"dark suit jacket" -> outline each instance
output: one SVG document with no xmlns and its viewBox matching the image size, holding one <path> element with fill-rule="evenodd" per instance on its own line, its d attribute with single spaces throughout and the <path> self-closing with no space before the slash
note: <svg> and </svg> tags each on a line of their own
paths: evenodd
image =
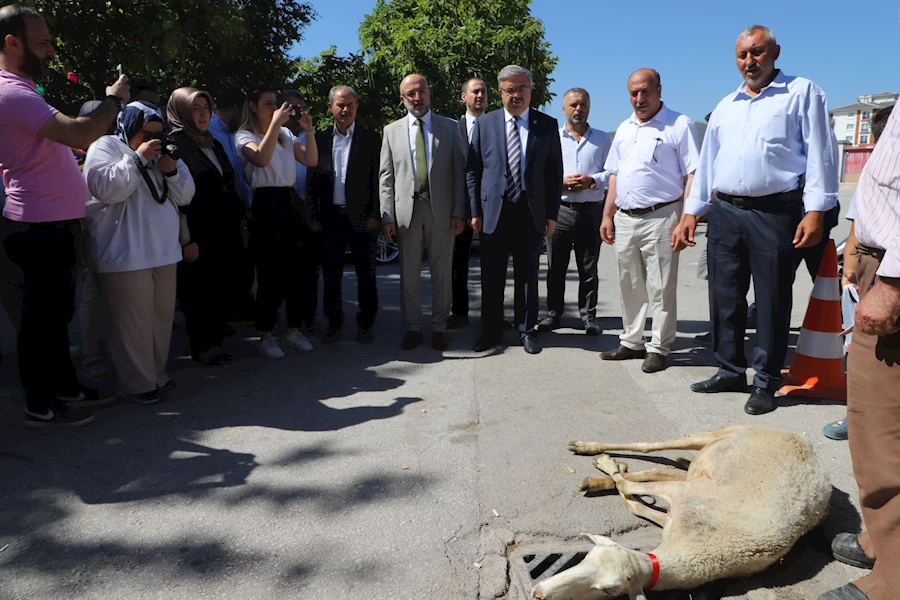
<svg viewBox="0 0 900 600">
<path fill-rule="evenodd" d="M 364 232 L 368 218 L 379 218 L 380 212 L 378 205 L 378 176 L 380 164 L 381 138 L 357 123 L 353 134 L 347 167 L 345 189 L 347 214 L 356 230 Z M 335 173 L 332 157 L 334 126 L 315 134 L 319 155 L 318 166 L 308 172 L 308 191 L 306 201 L 306 213 L 310 221 L 322 221 L 323 213 L 333 207 Z"/>
<path fill-rule="evenodd" d="M 495 230 L 503 204 L 507 181 L 508 165 L 506 143 L 506 126 L 503 108 L 483 115 L 476 120 L 467 165 L 467 183 L 472 217 L 483 217 L 483 231 L 489 235 Z M 557 220 L 561 197 L 563 173 L 561 145 L 557 120 L 532 108 L 529 114 L 529 131 L 525 156 L 524 179 L 528 202 L 537 231 L 543 235 L 547 220 Z"/>
<path fill-rule="evenodd" d="M 195 183 L 195 194 L 190 204 L 178 208 L 187 218 L 192 242 L 196 242 L 202 253 L 229 247 L 234 241 L 234 236 L 239 233 L 238 225 L 245 212 L 244 206 L 235 190 L 235 173 L 226 153 L 218 141 L 214 141 L 213 150 L 222 168 L 221 173 L 195 142 L 185 133 L 177 133 L 172 136 L 181 150 L 183 161 L 190 171 Z"/>
</svg>

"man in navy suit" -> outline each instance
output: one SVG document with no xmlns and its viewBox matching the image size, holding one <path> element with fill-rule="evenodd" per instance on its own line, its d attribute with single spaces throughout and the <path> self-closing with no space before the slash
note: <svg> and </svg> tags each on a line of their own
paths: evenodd
<svg viewBox="0 0 900 600">
<path fill-rule="evenodd" d="M 340 338 L 343 324 L 342 295 L 342 278 L 345 252 L 348 246 L 357 275 L 359 312 L 357 318 L 359 343 L 372 342 L 371 330 L 378 308 L 378 300 L 375 275 L 376 263 L 376 233 L 381 227 L 377 202 L 381 141 L 378 135 L 355 123 L 358 106 L 357 94 L 351 86 L 336 86 L 330 90 L 328 106 L 335 119 L 335 125 L 315 135 L 320 154 L 318 166 L 309 173 L 309 192 L 306 198 L 306 210 L 312 231 L 323 231 L 323 304 L 329 326 L 321 341 L 326 344 L 335 342 Z"/>
<path fill-rule="evenodd" d="M 528 70 L 516 65 L 508 65 L 497 76 L 503 108 L 486 114 L 477 119 L 473 133 L 467 168 L 467 182 L 473 229 L 479 233 L 482 281 L 482 335 L 473 349 L 478 353 L 500 344 L 503 325 L 503 299 L 509 253 L 513 254 L 514 282 L 516 290 L 515 319 L 525 351 L 534 355 L 541 351 L 536 328 L 539 307 L 538 275 L 542 238 L 553 234 L 561 201 L 563 170 L 558 120 L 530 108 L 533 79 Z"/>
</svg>

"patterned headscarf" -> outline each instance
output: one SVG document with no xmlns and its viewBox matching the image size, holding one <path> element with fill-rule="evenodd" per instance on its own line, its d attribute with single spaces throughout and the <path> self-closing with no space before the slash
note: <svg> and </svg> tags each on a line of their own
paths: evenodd
<svg viewBox="0 0 900 600">
<path fill-rule="evenodd" d="M 130 139 L 136 135 L 147 123 L 156 121 L 164 124 L 162 113 L 156 106 L 148 102 L 142 101 L 138 101 L 128 104 L 124 110 L 118 114 L 115 135 L 128 146 Z"/>
<path fill-rule="evenodd" d="M 173 134 L 180 132 L 187 134 L 200 148 L 211 148 L 213 144 L 213 137 L 209 131 L 200 131 L 195 124 L 193 113 L 193 102 L 199 96 L 207 100 L 211 112 L 213 108 L 213 101 L 211 95 L 207 92 L 190 87 L 184 87 L 175 90 L 171 95 L 167 105 L 167 118 Z"/>
</svg>

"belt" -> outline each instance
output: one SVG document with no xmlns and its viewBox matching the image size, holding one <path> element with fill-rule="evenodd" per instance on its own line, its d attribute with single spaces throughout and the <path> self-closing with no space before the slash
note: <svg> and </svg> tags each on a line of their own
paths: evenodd
<svg viewBox="0 0 900 600">
<path fill-rule="evenodd" d="M 575 210 L 588 207 L 592 207 L 602 203 L 601 201 L 589 202 L 573 202 L 561 201 L 560 204 L 569 208 Z"/>
<path fill-rule="evenodd" d="M 802 199 L 803 187 L 792 191 L 773 194 L 757 197 L 735 196 L 721 192 L 716 192 L 716 197 L 721 200 L 733 205 L 737 208 L 746 210 L 764 206 L 777 202 L 787 202 L 798 201 Z"/>
<path fill-rule="evenodd" d="M 858 243 L 853 253 L 857 255 L 865 255 L 870 256 L 874 258 L 880 263 L 883 259 L 885 254 L 885 250 L 883 249 L 868 246 Z"/>
<path fill-rule="evenodd" d="M 632 217 L 636 217 L 643 216 L 652 212 L 681 200 L 679 197 L 678 199 L 667 202 L 655 204 L 649 207 L 637 209 L 617 209 L 622 213 Z"/>
</svg>

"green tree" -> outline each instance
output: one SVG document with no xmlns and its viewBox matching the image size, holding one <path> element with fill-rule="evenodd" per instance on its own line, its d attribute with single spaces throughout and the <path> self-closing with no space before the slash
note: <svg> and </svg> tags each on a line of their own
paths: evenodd
<svg viewBox="0 0 900 600">
<path fill-rule="evenodd" d="M 465 111 L 460 96 L 461 83 L 472 77 L 480 77 L 494 90 L 489 97 L 489 109 L 501 107 L 496 85 L 496 74 L 507 64 L 518 64 L 532 71 L 534 79 L 533 105 L 539 106 L 551 101 L 550 76 L 558 60 L 551 52 L 542 23 L 530 14 L 530 0 L 378 0 L 372 13 L 366 16 L 360 27 L 361 52 L 338 58 L 333 48 L 312 59 L 297 61 L 297 86 L 307 94 L 308 101 L 323 108 L 328 89 L 335 84 L 353 84 L 360 95 L 360 121 L 365 120 L 377 131 L 405 113 L 399 97 L 399 83 L 404 76 L 414 72 L 422 74 L 430 82 L 433 108 L 440 114 L 455 117 Z M 330 124 L 329 119 L 322 119 L 319 126 Z"/>
<path fill-rule="evenodd" d="M 59 53 L 53 69 L 58 73 L 47 80 L 47 97 L 70 110 L 78 108 L 72 104 L 94 97 L 102 98 L 106 86 L 114 79 L 116 65 L 121 64 L 134 83 L 151 82 L 163 97 L 178 86 L 195 85 L 209 90 L 214 95 L 231 86 L 248 87 L 260 82 L 279 87 L 284 85 L 294 72 L 288 51 L 302 36 L 302 32 L 315 14 L 308 3 L 292 0 L 145 0 L 136 3 L 117 0 L 34 0 L 29 3 L 42 12 L 55 39 Z M 81 83 L 76 86 L 66 81 L 66 72 L 76 72 Z"/>
</svg>

